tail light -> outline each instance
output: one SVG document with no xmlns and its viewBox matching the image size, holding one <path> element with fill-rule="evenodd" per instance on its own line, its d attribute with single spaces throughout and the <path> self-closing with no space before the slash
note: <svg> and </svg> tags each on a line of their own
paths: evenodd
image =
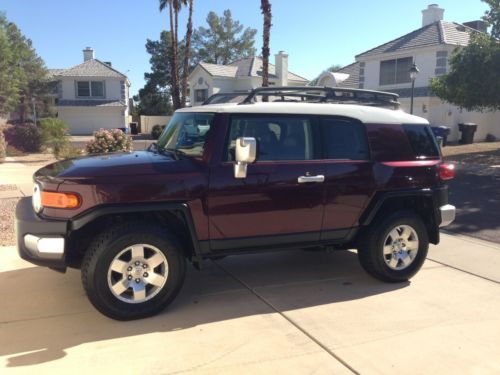
<svg viewBox="0 0 500 375">
<path fill-rule="evenodd" d="M 439 178 L 442 180 L 450 180 L 454 178 L 455 174 L 455 166 L 452 164 L 447 164 L 443 163 L 439 165 Z"/>
</svg>

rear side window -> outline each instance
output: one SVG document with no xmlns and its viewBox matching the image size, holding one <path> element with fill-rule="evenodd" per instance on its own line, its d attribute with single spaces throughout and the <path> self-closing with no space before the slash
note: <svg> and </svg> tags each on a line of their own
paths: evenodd
<svg viewBox="0 0 500 375">
<path fill-rule="evenodd" d="M 357 160 L 369 160 L 369 149 L 366 132 L 363 124 L 357 122 L 344 119 L 321 119 L 322 132 L 324 136 L 325 156 L 328 159 Z"/>
<path fill-rule="evenodd" d="M 409 142 L 416 158 L 419 159 L 435 158 L 440 156 L 439 149 L 433 133 L 429 126 L 421 125 L 403 125 L 404 130 L 407 135 Z"/>
</svg>

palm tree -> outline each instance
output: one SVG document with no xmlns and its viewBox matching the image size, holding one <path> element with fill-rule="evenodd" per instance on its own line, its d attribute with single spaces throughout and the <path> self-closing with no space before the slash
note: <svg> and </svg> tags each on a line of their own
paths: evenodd
<svg viewBox="0 0 500 375">
<path fill-rule="evenodd" d="M 187 81 L 189 73 L 189 63 L 190 55 L 191 41 L 193 30 L 192 16 L 193 10 L 193 0 L 189 0 L 189 6 L 188 4 L 189 14 L 187 24 L 186 37 L 185 52 L 184 57 L 183 72 L 181 88 L 182 90 L 181 101 L 181 105 L 184 106 L 186 105 L 187 89 L 188 82 Z M 187 0 L 182 0 L 183 4 L 186 6 Z"/>
<path fill-rule="evenodd" d="M 177 37 L 178 31 L 178 15 L 181 5 L 181 0 L 159 0 L 159 6 L 160 12 L 169 7 L 170 28 L 171 42 L 172 73 L 171 92 L 174 109 L 180 108 L 181 104 L 179 86 L 179 75 L 178 52 L 178 41 Z"/>
<path fill-rule="evenodd" d="M 261 0 L 261 11 L 263 15 L 264 20 L 263 27 L 263 39 L 262 56 L 263 62 L 262 85 L 263 87 L 267 87 L 269 84 L 269 55 L 270 53 L 269 46 L 271 23 L 272 16 L 271 9 L 271 5 L 269 0 Z"/>
</svg>

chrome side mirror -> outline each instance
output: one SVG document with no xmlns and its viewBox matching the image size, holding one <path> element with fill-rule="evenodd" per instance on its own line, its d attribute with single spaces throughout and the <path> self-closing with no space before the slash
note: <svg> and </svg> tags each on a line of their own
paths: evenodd
<svg viewBox="0 0 500 375">
<path fill-rule="evenodd" d="M 256 150 L 257 148 L 256 139 L 251 137 L 241 137 L 236 139 L 236 153 L 235 151 L 236 162 L 234 165 L 234 178 L 247 178 L 247 165 L 254 162 L 256 158 Z"/>
</svg>

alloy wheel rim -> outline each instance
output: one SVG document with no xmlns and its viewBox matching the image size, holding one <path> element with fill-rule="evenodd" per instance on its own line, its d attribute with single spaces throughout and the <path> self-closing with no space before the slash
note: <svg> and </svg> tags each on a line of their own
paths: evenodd
<svg viewBox="0 0 500 375">
<path fill-rule="evenodd" d="M 149 244 L 135 244 L 124 249 L 118 253 L 110 263 L 107 276 L 108 286 L 112 294 L 118 299 L 124 302 L 133 304 L 142 303 L 156 296 L 163 288 L 167 280 L 169 270 L 167 258 L 158 248 Z"/>
<path fill-rule="evenodd" d="M 419 240 L 415 229 L 408 225 L 398 225 L 389 232 L 384 241 L 383 250 L 383 255 L 385 263 L 390 269 L 399 271 L 407 268 L 413 263 L 417 255 L 419 246 Z"/>
</svg>

